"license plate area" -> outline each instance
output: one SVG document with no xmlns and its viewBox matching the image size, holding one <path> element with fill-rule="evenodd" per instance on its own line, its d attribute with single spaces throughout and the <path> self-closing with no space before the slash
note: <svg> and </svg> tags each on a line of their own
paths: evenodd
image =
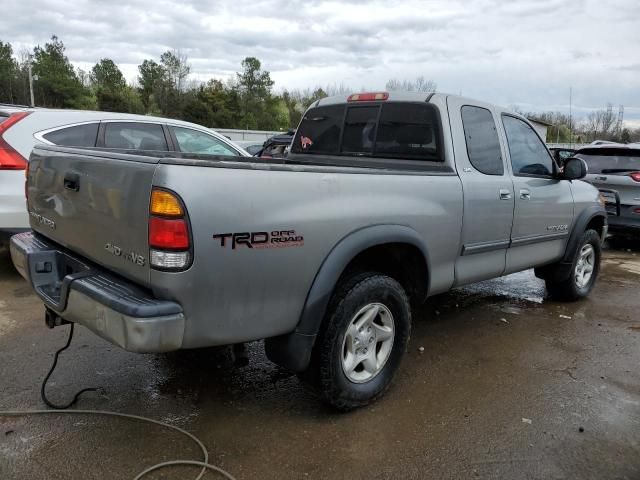
<svg viewBox="0 0 640 480">
<path fill-rule="evenodd" d="M 90 267 L 82 262 L 62 252 L 55 250 L 34 252 L 29 255 L 29 272 L 33 288 L 47 306 L 60 314 L 66 308 L 69 286 L 73 280 L 90 275 Z"/>
</svg>

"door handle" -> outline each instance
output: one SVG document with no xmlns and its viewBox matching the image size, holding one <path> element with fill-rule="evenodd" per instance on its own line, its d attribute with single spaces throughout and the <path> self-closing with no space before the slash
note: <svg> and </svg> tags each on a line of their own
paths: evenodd
<svg viewBox="0 0 640 480">
<path fill-rule="evenodd" d="M 64 177 L 63 184 L 65 189 L 77 192 L 79 191 L 79 174 L 75 173 L 67 172 Z"/>
<path fill-rule="evenodd" d="M 500 200 L 507 200 L 511 199 L 511 194 L 510 190 L 504 189 L 500 189 L 499 192 L 499 196 Z"/>
<path fill-rule="evenodd" d="M 531 194 L 529 190 L 525 189 L 521 189 L 520 192 L 520 199 L 527 200 L 528 200 L 531 198 Z"/>
</svg>

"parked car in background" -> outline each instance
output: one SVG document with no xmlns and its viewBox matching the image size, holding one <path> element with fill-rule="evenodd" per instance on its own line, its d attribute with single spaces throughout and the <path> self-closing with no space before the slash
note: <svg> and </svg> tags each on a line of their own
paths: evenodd
<svg viewBox="0 0 640 480">
<path fill-rule="evenodd" d="M 596 145 L 589 145 L 578 150 L 576 156 L 584 160 L 588 167 L 588 174 L 585 179 L 603 192 L 603 196 L 607 201 L 607 210 L 609 214 L 609 229 L 611 233 L 640 235 L 640 144 L 628 144 L 603 143 Z"/>
<path fill-rule="evenodd" d="M 263 148 L 263 142 L 249 141 L 244 140 L 242 141 L 236 141 L 235 143 L 240 146 L 246 151 L 253 156 L 257 155 Z"/>
<path fill-rule="evenodd" d="M 288 152 L 288 149 L 292 141 L 295 134 L 295 130 L 291 130 L 284 134 L 276 135 L 268 139 L 264 142 L 263 147 L 256 155 L 265 158 L 284 158 Z"/>
<path fill-rule="evenodd" d="M 549 149 L 555 159 L 558 166 L 563 167 L 566 160 L 574 156 L 577 150 L 573 149 L 565 148 L 554 147 L 550 147 Z"/>
<path fill-rule="evenodd" d="M 23 106 L 0 105 L 0 244 L 12 233 L 29 228 L 24 196 L 24 173 L 30 153 L 35 144 L 83 147 L 94 147 L 127 151 L 138 151 L 145 150 L 157 152 L 215 155 L 234 156 L 251 156 L 246 151 L 221 135 L 207 128 L 192 123 L 157 117 L 106 112 L 31 108 Z"/>
</svg>

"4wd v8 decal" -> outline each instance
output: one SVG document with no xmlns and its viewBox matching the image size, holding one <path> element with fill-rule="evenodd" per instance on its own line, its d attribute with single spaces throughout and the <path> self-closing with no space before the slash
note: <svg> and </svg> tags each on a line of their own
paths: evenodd
<svg viewBox="0 0 640 480">
<path fill-rule="evenodd" d="M 277 230 L 269 232 L 244 232 L 234 233 L 214 234 L 212 238 L 220 240 L 220 247 L 226 248 L 229 244 L 233 250 L 241 246 L 259 249 L 294 247 L 300 247 L 304 245 L 304 236 L 297 234 L 295 230 Z"/>
</svg>

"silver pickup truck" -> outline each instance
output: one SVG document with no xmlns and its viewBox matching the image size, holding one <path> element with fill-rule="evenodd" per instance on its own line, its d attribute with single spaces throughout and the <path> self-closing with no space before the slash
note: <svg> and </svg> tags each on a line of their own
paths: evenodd
<svg viewBox="0 0 640 480">
<path fill-rule="evenodd" d="M 315 384 L 325 402 L 344 410 L 367 404 L 386 390 L 407 347 L 411 325 L 411 306 L 452 288 L 534 267 L 552 296 L 573 301 L 589 294 L 599 271 L 602 240 L 607 230 L 606 213 L 596 188 L 580 180 L 587 174 L 583 160 L 570 158 L 560 173 L 543 142 L 525 118 L 492 105 L 452 95 L 382 92 L 327 98 L 315 102 L 303 116 L 287 158 L 269 162 L 260 159 L 201 156 L 145 156 L 107 151 L 38 145 L 31 155 L 27 176 L 27 203 L 33 232 L 15 235 L 10 243 L 13 262 L 44 302 L 49 326 L 75 321 L 130 352 L 157 352 L 240 343 L 264 338 L 267 357 Z"/>
</svg>

